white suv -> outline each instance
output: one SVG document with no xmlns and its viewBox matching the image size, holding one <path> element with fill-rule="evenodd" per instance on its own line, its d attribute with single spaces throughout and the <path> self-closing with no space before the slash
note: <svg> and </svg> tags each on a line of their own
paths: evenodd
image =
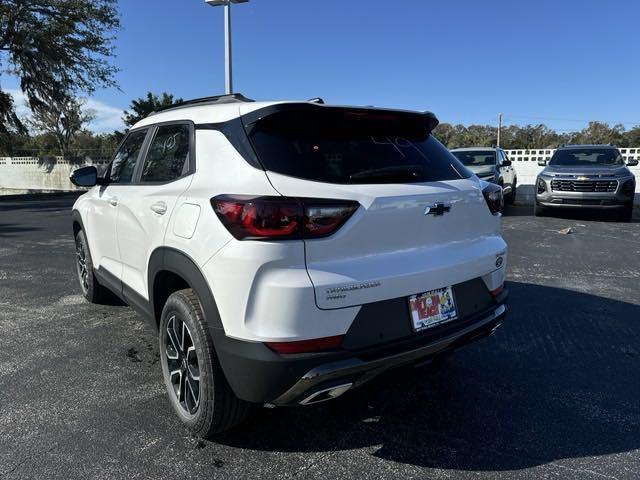
<svg viewBox="0 0 640 480">
<path fill-rule="evenodd" d="M 163 375 L 172 405 L 185 424 L 197 435 L 207 436 L 230 428 L 242 420 L 251 404 L 300 405 L 332 399 L 393 367 L 422 363 L 447 354 L 462 345 L 490 334 L 505 318 L 507 293 L 504 288 L 506 245 L 500 234 L 502 190 L 475 177 L 429 133 L 439 123 L 433 114 L 372 108 L 326 106 L 319 100 L 304 102 L 253 102 L 238 94 L 190 101 L 152 115 L 136 124 L 125 137 L 104 177 L 98 177 L 95 167 L 77 169 L 70 178 L 78 186 L 95 186 L 79 198 L 73 208 L 73 226 L 77 249 L 77 271 L 84 296 L 96 303 L 110 290 L 144 315 L 158 332 Z"/>
</svg>

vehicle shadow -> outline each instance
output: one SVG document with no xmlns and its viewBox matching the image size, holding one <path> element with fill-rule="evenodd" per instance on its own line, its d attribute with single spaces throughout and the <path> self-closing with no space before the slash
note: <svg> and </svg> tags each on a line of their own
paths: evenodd
<svg viewBox="0 0 640 480">
<path fill-rule="evenodd" d="M 511 217 L 516 216 L 533 216 L 533 206 L 531 205 L 515 204 L 517 205 L 505 205 L 503 215 Z"/>
<path fill-rule="evenodd" d="M 609 211 L 593 209 L 559 209 L 547 213 L 544 218 L 557 218 L 571 220 L 610 222 L 621 222 L 615 211 Z M 518 204 L 516 205 L 505 205 L 504 215 L 510 217 L 534 216 L 533 205 Z M 635 208 L 632 223 L 640 222 L 640 210 Z"/>
<path fill-rule="evenodd" d="M 41 230 L 41 227 L 28 226 L 16 224 L 6 224 L 0 223 L 0 237 L 14 237 L 26 232 L 31 232 Z"/>
<path fill-rule="evenodd" d="M 560 210 L 551 212 L 545 215 L 549 217 L 574 220 L 610 222 L 619 222 L 621 221 L 616 211 L 581 209 L 562 209 Z M 634 210 L 634 215 L 631 221 L 633 223 L 638 222 L 638 212 Z M 630 222 L 622 222 L 625 223 L 630 223 Z"/>
<path fill-rule="evenodd" d="M 568 290 L 531 284 L 510 282 L 512 310 L 504 325 L 489 339 L 462 349 L 443 366 L 393 372 L 336 401 L 303 408 L 264 410 L 240 431 L 215 440 L 219 443 L 260 451 L 327 452 L 367 448 L 377 457 L 415 466 L 457 470 L 501 471 L 527 468 L 566 458 L 589 457 L 628 452 L 640 448 L 640 381 L 640 306 Z"/>
</svg>

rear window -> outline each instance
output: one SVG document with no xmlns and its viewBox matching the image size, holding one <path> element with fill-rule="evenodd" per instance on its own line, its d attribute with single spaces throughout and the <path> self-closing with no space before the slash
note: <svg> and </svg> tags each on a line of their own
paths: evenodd
<svg viewBox="0 0 640 480">
<path fill-rule="evenodd" d="M 470 167 L 481 166 L 491 166 L 496 164 L 496 153 L 493 151 L 454 151 L 453 154 L 454 155 L 466 166 L 472 166 Z"/>
<path fill-rule="evenodd" d="M 423 115 L 410 113 L 324 107 L 312 107 L 281 111 L 260 119 L 250 130 L 250 137 L 256 152 L 265 169 L 282 174 L 315 181 L 343 184 L 358 183 L 411 183 L 440 181 L 467 178 L 472 175 L 444 146 L 428 133 L 427 123 Z"/>
<path fill-rule="evenodd" d="M 618 150 L 613 148 L 573 148 L 569 149 L 560 149 L 555 152 L 548 165 L 565 166 L 591 166 L 624 165 L 623 159 Z"/>
</svg>

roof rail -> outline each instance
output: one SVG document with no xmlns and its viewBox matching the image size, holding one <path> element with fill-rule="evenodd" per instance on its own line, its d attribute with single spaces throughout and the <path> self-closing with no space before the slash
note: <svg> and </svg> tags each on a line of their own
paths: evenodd
<svg viewBox="0 0 640 480">
<path fill-rule="evenodd" d="M 239 93 L 232 93 L 234 94 L 229 94 L 205 97 L 188 100 L 177 103 L 170 106 L 153 111 L 149 116 L 153 115 L 157 113 L 175 109 L 177 109 L 194 105 L 211 105 L 233 103 L 255 102 L 252 100 Z"/>
</svg>

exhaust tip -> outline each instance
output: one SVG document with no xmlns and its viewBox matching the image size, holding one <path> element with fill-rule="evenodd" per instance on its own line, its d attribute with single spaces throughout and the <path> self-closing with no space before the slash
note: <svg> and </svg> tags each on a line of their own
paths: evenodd
<svg viewBox="0 0 640 480">
<path fill-rule="evenodd" d="M 308 405 L 330 400 L 337 398 L 343 394 L 352 387 L 353 383 L 347 383 L 317 391 L 308 396 L 301 401 L 300 400 L 300 405 Z"/>
</svg>

